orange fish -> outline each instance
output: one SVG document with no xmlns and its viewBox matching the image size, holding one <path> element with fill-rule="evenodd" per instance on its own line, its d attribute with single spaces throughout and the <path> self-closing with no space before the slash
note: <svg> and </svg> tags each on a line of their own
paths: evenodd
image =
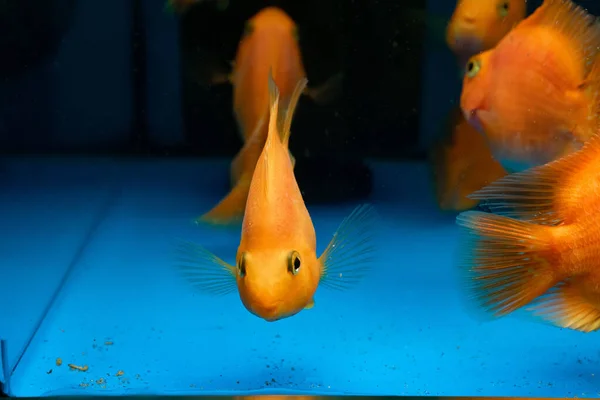
<svg viewBox="0 0 600 400">
<path fill-rule="evenodd" d="M 437 201 L 440 209 L 447 211 L 463 211 L 474 207 L 478 204 L 477 200 L 469 199 L 467 195 L 506 175 L 506 171 L 502 167 L 493 157 L 485 140 L 465 119 L 458 106 L 451 111 L 449 124 L 446 129 L 450 134 L 443 137 L 439 142 L 434 145 L 431 155 L 431 164 L 433 168 Z"/>
<path fill-rule="evenodd" d="M 596 23 L 594 18 L 569 0 L 547 0 L 530 16 L 521 22 L 501 40 L 495 48 L 472 57 L 467 64 L 461 98 L 461 107 L 468 121 L 484 134 L 496 159 L 510 172 L 519 171 L 551 161 L 577 150 L 597 131 L 599 106 L 600 60 L 597 56 L 600 43 L 600 24 Z"/>
<path fill-rule="evenodd" d="M 518 23 L 526 17 L 526 0 L 459 0 L 446 29 L 446 43 L 457 57 L 462 69 L 468 60 L 473 55 L 492 48 Z"/>
<path fill-rule="evenodd" d="M 241 238 L 237 253 L 235 266 L 227 263 L 203 248 L 193 243 L 183 242 L 181 249 L 181 270 L 196 288 L 215 293 L 229 293 L 235 290 L 236 284 L 242 302 L 249 312 L 267 321 L 274 321 L 295 315 L 304 309 L 312 308 L 314 304 L 314 294 L 319 284 L 341 289 L 357 281 L 370 265 L 373 248 L 371 241 L 372 229 L 370 225 L 374 220 L 374 209 L 367 205 L 360 205 L 345 219 L 320 257 L 316 253 L 316 236 L 314 227 L 295 178 L 287 147 L 294 110 L 307 81 L 303 79 L 297 84 L 288 103 L 281 103 L 280 93 L 273 79 L 269 76 L 268 88 L 270 93 L 270 118 L 268 122 L 268 136 L 255 168 L 250 187 L 243 220 Z"/>
<path fill-rule="evenodd" d="M 232 191 L 211 210 L 196 221 L 217 224 L 237 223 L 242 219 L 251 178 L 259 155 L 263 148 L 267 134 L 267 123 L 269 108 L 268 77 L 270 69 L 282 95 L 282 102 L 287 102 L 297 82 L 306 77 L 298 43 L 298 32 L 294 21 L 281 9 L 274 7 L 267 7 L 259 12 L 247 22 L 244 34 L 239 45 L 232 75 L 227 75 L 216 73 L 213 78 L 213 83 L 230 82 L 233 86 L 233 110 L 244 145 L 233 161 L 231 167 L 231 177 Z M 342 75 L 338 74 L 318 88 L 305 88 L 304 93 L 320 104 L 329 102 L 334 98 L 341 83 Z"/>
<path fill-rule="evenodd" d="M 475 193 L 470 197 L 484 201 L 495 214 L 470 211 L 460 214 L 456 223 L 466 231 L 464 254 L 461 266 L 467 273 L 468 283 L 481 306 L 499 316 L 503 316 L 533 302 L 532 309 L 538 316 L 560 327 L 588 332 L 600 329 L 600 205 L 600 136 L 594 136 L 584 145 L 583 149 L 548 164 L 510 175 Z"/>
</svg>

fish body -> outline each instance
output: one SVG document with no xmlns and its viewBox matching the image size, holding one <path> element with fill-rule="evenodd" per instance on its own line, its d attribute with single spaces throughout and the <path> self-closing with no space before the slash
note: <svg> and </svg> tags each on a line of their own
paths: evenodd
<svg viewBox="0 0 600 400">
<path fill-rule="evenodd" d="M 446 28 L 446 43 L 451 50 L 455 54 L 462 69 L 469 58 L 478 53 L 492 48 L 517 24 L 526 17 L 526 0 L 458 0 L 454 11 Z"/>
<path fill-rule="evenodd" d="M 461 107 L 469 123 L 485 135 L 494 157 L 510 172 L 516 172 L 549 162 L 579 149 L 598 130 L 598 113 L 600 74 L 600 60 L 597 56 L 600 43 L 600 26 L 593 17 L 569 0 L 547 0 L 530 16 L 521 22 L 502 39 L 496 47 L 472 57 L 467 64 L 461 96 Z"/>
<path fill-rule="evenodd" d="M 313 308 L 316 289 L 321 284 L 342 288 L 357 281 L 369 266 L 373 249 L 371 239 L 374 212 L 372 206 L 364 205 L 357 207 L 351 215 L 346 218 L 321 256 L 317 256 L 315 230 L 294 175 L 287 144 L 289 140 L 293 114 L 299 98 L 306 87 L 306 78 L 301 79 L 292 93 L 289 102 L 283 102 L 273 76 L 268 74 L 269 106 L 268 135 L 255 167 L 249 188 L 242 225 L 241 238 L 236 257 L 236 265 L 230 265 L 198 245 L 187 243 L 182 244 L 182 271 L 197 288 L 212 292 L 229 293 L 237 287 L 242 302 L 248 311 L 264 320 L 272 322 L 295 315 L 304 309 Z"/>
<path fill-rule="evenodd" d="M 243 216 L 250 183 L 256 163 L 265 143 L 268 130 L 267 123 L 269 108 L 268 77 L 271 70 L 276 84 L 280 89 L 281 103 L 288 102 L 297 82 L 306 77 L 298 41 L 298 29 L 293 20 L 282 10 L 276 7 L 266 7 L 247 21 L 242 39 L 239 44 L 232 73 L 224 75 L 217 71 L 212 78 L 212 83 L 230 82 L 233 87 L 233 109 L 239 132 L 245 144 L 235 157 L 231 166 L 231 192 L 214 207 L 196 221 L 214 224 L 228 224 L 240 222 Z M 318 88 L 305 88 L 303 93 L 309 95 L 316 103 L 325 103 L 335 96 L 342 75 L 338 74 Z M 294 157 L 289 154 L 294 165 Z"/>
<path fill-rule="evenodd" d="M 460 214 L 456 221 L 463 231 L 463 248 L 460 266 L 465 273 L 466 284 L 479 305 L 498 318 L 527 305 L 538 316 L 559 327 L 589 332 L 600 329 L 600 202 L 600 136 L 594 136 L 580 150 L 553 162 L 502 178 L 470 196 L 485 203 L 494 214 L 471 211 Z"/>
<path fill-rule="evenodd" d="M 506 171 L 502 167 L 493 157 L 483 136 L 472 127 L 465 119 L 459 107 L 455 107 L 450 113 L 448 123 L 445 128 L 447 132 L 441 140 L 435 144 L 430 155 L 434 175 L 436 200 L 440 209 L 446 211 L 462 211 L 473 208 L 478 204 L 477 200 L 468 198 L 469 194 L 481 188 L 506 175 Z"/>
</svg>

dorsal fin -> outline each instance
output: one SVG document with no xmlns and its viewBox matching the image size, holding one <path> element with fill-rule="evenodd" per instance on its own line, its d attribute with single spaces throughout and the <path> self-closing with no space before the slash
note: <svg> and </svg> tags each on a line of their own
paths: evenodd
<svg viewBox="0 0 600 400">
<path fill-rule="evenodd" d="M 271 130 L 271 127 L 275 127 L 279 133 L 281 141 L 286 147 L 288 146 L 293 116 L 298 104 L 299 100 L 306 88 L 308 81 L 305 77 L 298 81 L 290 97 L 286 102 L 281 100 L 279 90 L 275 82 L 271 69 L 269 75 L 269 92 L 271 115 L 269 130 Z"/>
<path fill-rule="evenodd" d="M 573 43 L 576 56 L 582 59 L 588 71 L 594 59 L 598 53 L 598 43 L 600 40 L 600 26 L 594 16 L 590 14 L 583 8 L 579 6 L 570 0 L 544 0 L 543 4 L 536 9 L 533 14 L 520 23 L 521 26 L 527 26 L 544 25 L 561 33 Z"/>
<path fill-rule="evenodd" d="M 279 113 L 279 109 L 280 93 L 278 88 L 273 78 L 272 69 L 270 69 L 269 72 L 268 82 L 269 94 L 269 110 L 270 108 L 269 122 L 267 140 L 268 145 L 272 139 L 273 134 L 279 131 L 281 124 L 278 122 L 281 118 Z"/>
</svg>

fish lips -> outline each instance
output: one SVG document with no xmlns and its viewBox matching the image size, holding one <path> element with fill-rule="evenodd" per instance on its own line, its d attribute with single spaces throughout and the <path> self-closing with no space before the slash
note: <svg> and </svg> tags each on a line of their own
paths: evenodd
<svg viewBox="0 0 600 400">
<path fill-rule="evenodd" d="M 458 56 L 460 60 L 467 60 L 474 55 L 480 53 L 483 49 L 484 46 L 483 41 L 478 38 L 472 34 L 462 32 L 455 35 L 454 39 L 451 46 L 454 53 Z"/>
<path fill-rule="evenodd" d="M 291 316 L 289 313 L 282 312 L 282 308 L 280 303 L 273 302 L 273 303 L 266 304 L 257 299 L 253 301 L 245 304 L 247 309 L 253 314 L 258 317 L 268 322 L 274 322 Z"/>
<path fill-rule="evenodd" d="M 481 134 L 485 134 L 478 110 L 464 110 L 463 108 L 463 114 L 466 121 Z"/>
</svg>

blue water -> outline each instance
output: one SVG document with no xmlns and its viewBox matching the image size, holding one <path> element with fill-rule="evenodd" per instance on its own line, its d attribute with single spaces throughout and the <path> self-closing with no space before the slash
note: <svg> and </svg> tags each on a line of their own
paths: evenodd
<svg viewBox="0 0 600 400">
<path fill-rule="evenodd" d="M 7 342 L 11 394 L 19 397 L 76 394 L 242 394 L 246 392 L 318 394 L 588 397 L 600 395 L 598 336 L 546 326 L 519 313 L 491 322 L 477 320 L 461 296 L 453 264 L 457 232 L 453 215 L 436 211 L 425 164 L 374 163 L 375 187 L 371 200 L 383 218 L 378 228 L 379 256 L 371 274 L 357 288 L 344 292 L 318 289 L 315 307 L 288 319 L 270 324 L 246 312 L 236 294 L 218 297 L 197 293 L 179 276 L 173 266 L 172 240 L 177 237 L 197 241 L 228 261 L 233 261 L 240 233 L 234 230 L 217 230 L 193 225 L 190 220 L 212 206 L 224 194 L 220 191 L 228 178 L 227 161 L 118 161 L 105 159 L 21 160 L 0 161 L 0 216 L 2 236 L 0 243 L 0 337 Z M 319 252 L 324 249 L 338 225 L 356 204 L 309 207 L 317 231 Z M 69 277 L 52 304 L 51 299 L 65 273 Z M 87 372 L 69 370 L 68 363 L 89 367 Z"/>
</svg>

